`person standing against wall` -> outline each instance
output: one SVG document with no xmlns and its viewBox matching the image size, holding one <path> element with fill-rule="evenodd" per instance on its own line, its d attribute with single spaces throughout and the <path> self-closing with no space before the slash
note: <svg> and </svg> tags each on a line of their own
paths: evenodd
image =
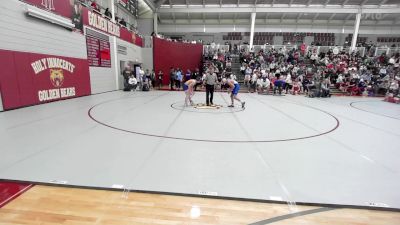
<svg viewBox="0 0 400 225">
<path fill-rule="evenodd" d="M 176 72 L 176 86 L 178 90 L 180 90 L 183 76 L 182 73 L 181 69 L 179 67 Z"/>
<path fill-rule="evenodd" d="M 154 86 L 156 85 L 155 82 L 155 75 L 156 77 L 155 73 L 154 69 L 153 69 L 150 74 L 150 76 L 151 88 L 153 89 L 157 88 Z"/>
<path fill-rule="evenodd" d="M 151 75 L 149 69 L 146 69 L 145 76 L 147 80 L 151 80 Z"/>
<path fill-rule="evenodd" d="M 164 75 L 161 69 L 158 74 L 158 77 L 159 89 L 161 89 L 163 84 L 163 77 Z"/>
<path fill-rule="evenodd" d="M 209 106 L 211 102 L 211 105 L 215 105 L 213 103 L 213 96 L 215 84 L 217 83 L 217 78 L 216 74 L 212 71 L 208 71 L 205 78 L 206 90 L 206 102 L 207 106 Z"/>
<path fill-rule="evenodd" d="M 132 73 L 129 67 L 130 66 L 125 66 L 124 71 L 123 69 L 122 75 L 124 78 L 124 87 L 127 87 L 128 86 L 128 82 L 129 78 Z"/>
<path fill-rule="evenodd" d="M 170 90 L 174 90 L 174 84 L 176 81 L 175 82 L 176 73 L 173 67 L 171 67 L 170 70 Z"/>
<path fill-rule="evenodd" d="M 195 86 L 194 87 L 195 92 L 197 90 L 197 86 L 200 85 L 201 85 L 201 75 L 198 67 L 197 69 L 196 67 L 195 71 L 192 76 L 192 79 L 195 79 L 197 82 Z"/>
<path fill-rule="evenodd" d="M 185 75 L 185 82 L 191 79 L 192 74 L 190 70 L 191 69 L 187 69 L 187 71 Z"/>
<path fill-rule="evenodd" d="M 145 74 L 141 67 L 137 66 L 139 67 L 136 67 L 136 77 L 138 84 L 139 90 L 142 90 L 143 80 L 144 74 Z"/>
</svg>

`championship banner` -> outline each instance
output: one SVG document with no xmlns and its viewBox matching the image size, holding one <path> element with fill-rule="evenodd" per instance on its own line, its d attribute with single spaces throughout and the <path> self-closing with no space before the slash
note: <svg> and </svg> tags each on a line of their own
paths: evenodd
<svg viewBox="0 0 400 225">
<path fill-rule="evenodd" d="M 106 67 L 111 68 L 111 54 L 109 38 L 108 36 L 92 30 L 87 28 L 86 29 L 86 41 L 88 60 L 89 66 L 94 67 Z"/>
<path fill-rule="evenodd" d="M 83 30 L 82 21 L 82 9 L 85 8 L 80 2 L 79 0 L 23 0 L 27 3 L 35 6 L 42 9 L 53 12 L 55 14 L 71 19 L 73 24 L 75 24 L 75 28 L 79 30 Z"/>
<path fill-rule="evenodd" d="M 44 10 L 55 12 L 53 13 L 69 18 L 73 17 L 72 16 L 72 10 L 71 5 L 74 0 L 23 0 L 26 2 L 39 8 L 46 9 Z"/>
<path fill-rule="evenodd" d="M 118 25 L 107 19 L 101 15 L 91 11 L 84 7 L 82 10 L 83 20 L 83 24 L 89 27 L 113 36 L 115 36 L 123 40 L 128 42 L 139 46 L 142 47 L 143 43 L 142 38 L 125 28 Z"/>
<path fill-rule="evenodd" d="M 89 27 L 94 28 L 98 30 L 113 36 L 120 37 L 120 26 L 107 19 L 101 15 L 97 13 L 91 11 L 84 7 L 82 11 L 83 15 L 83 24 Z"/>
<path fill-rule="evenodd" d="M 0 61 L 2 61 L 4 66 L 0 75 L 0 86 L 4 109 L 11 109 L 54 101 L 76 97 L 89 95 L 91 94 L 89 70 L 87 59 L 81 59 L 57 56 L 21 52 L 0 50 Z"/>
<path fill-rule="evenodd" d="M 79 0 L 25 0 L 27 3 L 54 13 L 71 19 L 73 24 L 75 24 L 75 28 L 83 32 L 83 25 L 93 28 L 113 36 L 115 36 L 130 43 L 143 47 L 143 42 L 142 38 L 125 28 L 107 19 L 101 15 L 97 13 L 91 11 L 87 8 L 82 5 Z M 125 0 L 126 4 L 130 4 L 130 0 Z"/>
</svg>

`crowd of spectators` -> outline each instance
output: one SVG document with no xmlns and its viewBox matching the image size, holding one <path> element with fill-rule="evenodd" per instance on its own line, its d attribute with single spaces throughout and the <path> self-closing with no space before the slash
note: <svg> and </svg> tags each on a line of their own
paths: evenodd
<svg viewBox="0 0 400 225">
<path fill-rule="evenodd" d="M 203 73 L 202 80 L 208 74 L 215 74 L 217 78 L 219 88 L 226 89 L 227 87 L 223 85 L 222 84 L 222 79 L 225 78 L 229 78 L 237 80 L 237 79 L 236 75 L 232 72 L 232 52 L 228 50 L 221 48 L 216 48 L 212 49 L 208 49 L 204 52 L 203 59 Z"/>
<path fill-rule="evenodd" d="M 232 52 L 217 48 L 206 50 L 204 56 L 204 73 L 215 73 L 220 81 L 223 77 L 235 79 L 240 76 L 239 82 L 243 82 L 248 92 L 285 94 L 304 94 L 310 97 L 331 97 L 331 89 L 338 89 L 343 95 L 360 96 L 383 96 L 392 97 L 399 96 L 399 85 L 400 79 L 399 68 L 400 60 L 399 53 L 388 56 L 385 54 L 375 57 L 361 56 L 359 52 L 340 51 L 338 47 L 332 47 L 329 51 L 317 53 L 316 48 L 311 48 L 307 51 L 305 48 L 295 49 L 276 49 L 262 50 L 254 53 L 246 51 L 242 49 L 240 55 L 240 74 L 233 74 L 231 68 L 231 56 Z M 368 49 L 375 46 L 369 45 Z"/>
<path fill-rule="evenodd" d="M 183 70 L 179 68 L 175 68 L 171 67 L 170 69 L 169 78 L 169 82 L 170 90 L 181 90 L 183 87 L 183 83 L 191 79 L 196 79 L 200 85 L 201 79 L 202 78 L 200 72 L 199 68 L 197 68 L 193 71 L 192 71 L 188 69 L 185 71 L 181 71 Z M 160 69 L 159 76 L 159 80 L 161 86 L 162 84 L 162 78 L 163 74 L 161 70 Z"/>
<path fill-rule="evenodd" d="M 271 49 L 267 51 L 262 50 L 256 53 L 242 52 L 241 57 L 242 66 L 241 71 L 244 77 L 244 82 L 250 92 L 259 91 L 265 91 L 262 89 L 271 89 L 275 92 L 284 90 L 285 92 L 294 94 L 303 93 L 311 97 L 330 97 L 330 88 L 335 87 L 342 91 L 343 94 L 350 95 L 363 95 L 367 96 L 386 95 L 398 96 L 399 92 L 399 53 L 388 57 L 384 54 L 377 57 L 361 57 L 358 52 L 349 53 L 333 48 L 326 52 L 317 54 L 315 51 L 303 51 L 299 49 Z"/>
</svg>

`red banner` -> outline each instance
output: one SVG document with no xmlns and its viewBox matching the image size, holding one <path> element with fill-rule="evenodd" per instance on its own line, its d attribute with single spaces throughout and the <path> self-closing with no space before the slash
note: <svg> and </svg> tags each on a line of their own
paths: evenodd
<svg viewBox="0 0 400 225">
<path fill-rule="evenodd" d="M 33 5 L 46 10 L 54 12 L 54 13 L 65 17 L 70 18 L 72 17 L 72 10 L 71 6 L 75 0 L 23 0 L 26 2 Z"/>
<path fill-rule="evenodd" d="M 132 43 L 138 46 L 143 47 L 143 43 L 142 38 L 134 33 L 123 27 L 122 26 L 120 32 L 121 34 L 120 39 L 124 40 L 130 43 Z"/>
<path fill-rule="evenodd" d="M 110 35 L 118 37 L 130 43 L 143 47 L 143 41 L 141 37 L 130 31 L 126 28 L 114 23 L 100 14 L 93 12 L 87 8 L 81 5 L 81 3 L 77 0 L 24 0 L 28 3 L 36 6 L 43 9 L 54 12 L 54 13 L 71 19 L 74 24 L 76 29 L 82 30 L 84 25 L 104 32 Z"/>
<path fill-rule="evenodd" d="M 142 38 L 134 33 L 130 31 L 126 28 L 114 23 L 101 15 L 97 13 L 91 11 L 86 8 L 82 9 L 83 20 L 83 24 L 87 26 L 103 32 L 113 36 L 115 36 L 123 40 L 128 42 L 139 46 L 142 47 L 143 43 Z"/>
<path fill-rule="evenodd" d="M 89 70 L 87 59 L 80 59 L 40 54 L 0 50 L 0 59 L 2 71 L 0 74 L 0 83 L 3 105 L 5 110 L 38 104 L 65 99 L 87 95 L 91 94 Z"/>
</svg>

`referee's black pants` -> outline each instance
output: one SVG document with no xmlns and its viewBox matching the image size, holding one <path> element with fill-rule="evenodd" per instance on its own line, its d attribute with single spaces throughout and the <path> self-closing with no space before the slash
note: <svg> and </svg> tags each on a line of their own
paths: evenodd
<svg viewBox="0 0 400 225">
<path fill-rule="evenodd" d="M 213 97 L 214 89 L 214 85 L 210 85 L 206 84 L 206 104 L 209 105 L 211 104 L 209 103 L 213 104 Z"/>
</svg>

